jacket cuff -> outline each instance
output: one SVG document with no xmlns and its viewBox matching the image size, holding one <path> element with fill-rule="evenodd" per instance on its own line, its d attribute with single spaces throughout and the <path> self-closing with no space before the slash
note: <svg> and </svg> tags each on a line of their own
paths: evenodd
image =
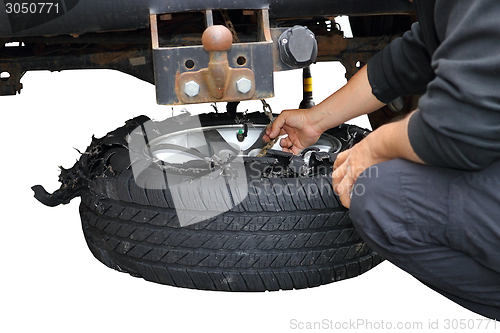
<svg viewBox="0 0 500 333">
<path fill-rule="evenodd" d="M 411 117 L 408 124 L 408 135 L 410 143 L 417 156 L 427 164 L 437 166 L 447 167 L 448 163 L 432 148 L 432 142 L 428 139 L 433 136 L 433 130 L 425 121 L 422 116 L 422 112 L 418 109 Z"/>
<path fill-rule="evenodd" d="M 389 86 L 384 69 L 383 58 L 383 51 L 377 53 L 377 54 L 368 60 L 367 69 L 368 79 L 370 84 L 372 88 L 372 94 L 380 101 L 385 104 L 387 104 L 391 102 L 400 95 L 396 92 Z"/>
</svg>

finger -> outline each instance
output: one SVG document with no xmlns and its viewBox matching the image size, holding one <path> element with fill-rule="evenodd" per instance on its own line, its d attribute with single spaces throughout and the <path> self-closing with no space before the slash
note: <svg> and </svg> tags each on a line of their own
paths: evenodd
<svg viewBox="0 0 500 333">
<path fill-rule="evenodd" d="M 350 206 L 351 194 L 354 182 L 350 171 L 350 167 L 347 162 L 339 167 L 336 172 L 333 176 L 334 190 L 338 196 L 342 204 L 347 208 Z"/>
<path fill-rule="evenodd" d="M 266 131 L 265 135 L 269 136 L 271 134 L 272 128 L 271 124 L 268 124 L 266 127 Z"/>
<path fill-rule="evenodd" d="M 265 142 L 271 141 L 270 140 L 269 134 L 271 133 L 271 124 L 268 124 L 266 127 L 265 132 L 262 138 Z"/>
<path fill-rule="evenodd" d="M 282 112 L 273 122 L 270 132 L 269 133 L 267 129 L 266 132 L 271 139 L 277 137 L 280 133 L 286 121 L 287 116 L 285 112 Z"/>
<path fill-rule="evenodd" d="M 291 150 L 291 152 L 295 155 L 296 155 L 302 151 L 302 149 L 298 148 L 300 147 L 294 146 L 293 147 Z"/>
<path fill-rule="evenodd" d="M 288 148 L 294 145 L 294 144 L 290 138 L 289 137 L 285 137 L 280 140 L 280 145 L 284 151 L 284 149 L 290 149 Z"/>
<path fill-rule="evenodd" d="M 339 192 L 338 194 L 341 202 L 347 209 L 348 207 L 349 209 L 351 200 L 354 183 L 354 181 L 349 172 L 348 172 L 341 182 L 338 187 Z"/>
<path fill-rule="evenodd" d="M 342 163 L 341 165 L 334 169 L 333 173 L 332 174 L 332 179 L 334 187 L 334 189 L 340 185 L 346 175 L 348 171 L 348 163 Z"/>
<path fill-rule="evenodd" d="M 348 149 L 343 152 L 339 153 L 335 161 L 333 166 L 334 168 L 334 170 L 344 163 L 347 159 L 350 154 L 351 150 L 352 149 Z"/>
<path fill-rule="evenodd" d="M 289 131 L 288 132 L 289 126 L 287 130 L 287 126 L 285 124 L 282 129 L 281 127 L 281 129 L 279 135 L 280 136 L 287 135 Z"/>
<path fill-rule="evenodd" d="M 298 147 L 294 145 L 292 146 L 287 147 L 289 148 L 283 148 L 282 150 L 285 152 L 291 153 L 295 155 L 296 155 L 301 152 L 301 149 Z"/>
<path fill-rule="evenodd" d="M 268 133 L 265 133 L 262 137 L 262 139 L 264 142 L 268 142 L 272 140 L 272 139 Z M 287 134 L 286 130 L 285 130 L 282 128 L 278 136 L 286 135 Z M 269 128 L 269 131 L 271 131 L 271 127 L 269 124 L 268 127 L 266 130 L 266 132 L 267 132 Z"/>
</svg>

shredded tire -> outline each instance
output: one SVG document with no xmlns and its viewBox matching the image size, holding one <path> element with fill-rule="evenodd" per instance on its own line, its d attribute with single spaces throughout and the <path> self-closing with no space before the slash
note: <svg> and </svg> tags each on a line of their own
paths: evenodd
<svg viewBox="0 0 500 333">
<path fill-rule="evenodd" d="M 145 157 L 131 161 L 129 143 L 133 135 L 142 135 L 138 129 L 154 124 L 155 128 L 182 130 L 191 126 L 191 118 L 188 114 L 183 121 L 171 118 L 159 123 L 152 122 L 145 116 L 137 117 L 100 139 L 93 138 L 91 144 L 72 169 L 61 171 L 61 188 L 51 195 L 38 185 L 33 187 L 36 199 L 49 206 L 67 203 L 77 196 L 81 196 L 80 213 L 84 235 L 89 248 L 95 257 L 107 266 L 153 282 L 186 288 L 227 291 L 271 291 L 313 287 L 357 276 L 376 266 L 383 259 L 361 240 L 350 221 L 348 211 L 341 204 L 332 187 L 331 175 L 335 154 L 312 152 L 308 164 L 304 165 L 303 158 L 276 151 L 263 158 L 251 157 L 244 159 L 244 167 L 260 171 L 257 176 L 248 172 L 247 179 L 248 194 L 244 198 L 223 174 L 224 182 L 214 180 L 205 188 L 189 184 L 174 193 L 169 185 L 143 186 L 165 171 L 165 165 Z M 368 132 L 355 126 L 343 125 L 328 132 L 342 143 L 342 150 L 349 148 L 364 137 Z M 178 198 L 184 202 L 183 213 L 202 215 L 216 205 L 227 205 L 223 212 L 215 216 L 208 216 L 198 223 L 182 226 L 174 202 Z M 197 117 L 203 126 L 218 124 L 235 124 L 235 118 L 228 114 L 208 114 Z M 179 181 L 199 177 L 188 172 L 203 166 L 177 166 Z M 247 122 L 265 124 L 270 121 L 262 112 L 247 115 Z M 133 165 L 147 164 L 149 168 L 139 178 L 134 177 Z M 289 189 L 288 195 L 276 194 L 276 187 Z M 310 196 L 305 188 L 316 188 L 316 195 Z M 215 166 L 206 164 L 207 171 Z M 163 133 L 155 129 L 158 136 Z"/>
</svg>

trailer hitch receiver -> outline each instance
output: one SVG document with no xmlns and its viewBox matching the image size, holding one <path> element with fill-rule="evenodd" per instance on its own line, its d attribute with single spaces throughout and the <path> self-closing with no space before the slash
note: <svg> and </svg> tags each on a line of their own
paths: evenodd
<svg viewBox="0 0 500 333">
<path fill-rule="evenodd" d="M 226 26 L 213 24 L 212 11 L 204 11 L 207 26 L 201 39 L 203 45 L 166 47 L 159 45 L 157 26 L 157 15 L 151 15 L 151 22 L 155 79 L 158 104 L 186 104 L 216 102 L 227 102 L 274 97 L 273 74 L 274 46 L 269 26 L 268 10 L 254 10 L 257 16 L 258 28 L 258 40 L 251 42 L 233 42 L 234 36 Z"/>
<path fill-rule="evenodd" d="M 219 25 L 214 25 L 207 28 L 202 37 L 203 48 L 209 55 L 208 67 L 194 72 L 186 72 L 180 75 L 178 81 L 178 86 L 180 90 L 179 99 L 185 103 L 190 103 L 204 101 L 239 100 L 250 99 L 255 95 L 255 77 L 253 71 L 248 68 L 231 68 L 229 65 L 227 52 L 232 48 L 232 34 L 225 26 Z M 199 85 L 199 90 L 197 94 L 190 93 L 193 85 Z"/>
</svg>

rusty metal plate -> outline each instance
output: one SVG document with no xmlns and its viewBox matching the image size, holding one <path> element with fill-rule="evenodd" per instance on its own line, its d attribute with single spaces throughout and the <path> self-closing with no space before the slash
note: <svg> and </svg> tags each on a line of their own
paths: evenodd
<svg viewBox="0 0 500 333">
<path fill-rule="evenodd" d="M 211 83 L 208 74 L 208 70 L 204 69 L 198 72 L 186 73 L 179 76 L 176 86 L 176 93 L 180 101 L 185 104 L 200 103 L 213 102 L 214 100 L 213 94 L 210 91 L 210 87 Z M 253 72 L 247 68 L 241 68 L 239 69 L 232 69 L 228 76 L 225 90 L 222 98 L 215 100 L 218 101 L 234 101 L 253 99 L 256 91 L 255 86 L 255 77 Z M 199 86 L 199 93 L 195 96 L 189 96 L 185 91 L 185 86 L 190 82 L 196 82 Z M 249 91 L 244 93 L 237 90 L 237 82 L 244 79 L 248 80 L 251 84 Z"/>
<path fill-rule="evenodd" d="M 227 55 L 229 67 L 239 73 L 243 76 L 253 72 L 253 90 L 247 94 L 243 94 L 233 91 L 234 84 L 229 83 L 226 95 L 221 99 L 209 98 L 201 93 L 209 88 L 200 84 L 200 92 L 196 98 L 181 97 L 180 79 L 185 72 L 194 75 L 201 70 L 207 68 L 210 60 L 209 52 L 205 51 L 202 45 L 197 46 L 153 49 L 157 104 L 170 105 L 207 102 L 236 101 L 251 99 L 260 99 L 274 97 L 273 66 L 273 42 L 255 42 L 249 43 L 233 44 Z M 230 79 L 232 83 L 239 78 L 238 74 L 233 74 Z M 204 82 L 200 78 L 200 83 Z"/>
</svg>

